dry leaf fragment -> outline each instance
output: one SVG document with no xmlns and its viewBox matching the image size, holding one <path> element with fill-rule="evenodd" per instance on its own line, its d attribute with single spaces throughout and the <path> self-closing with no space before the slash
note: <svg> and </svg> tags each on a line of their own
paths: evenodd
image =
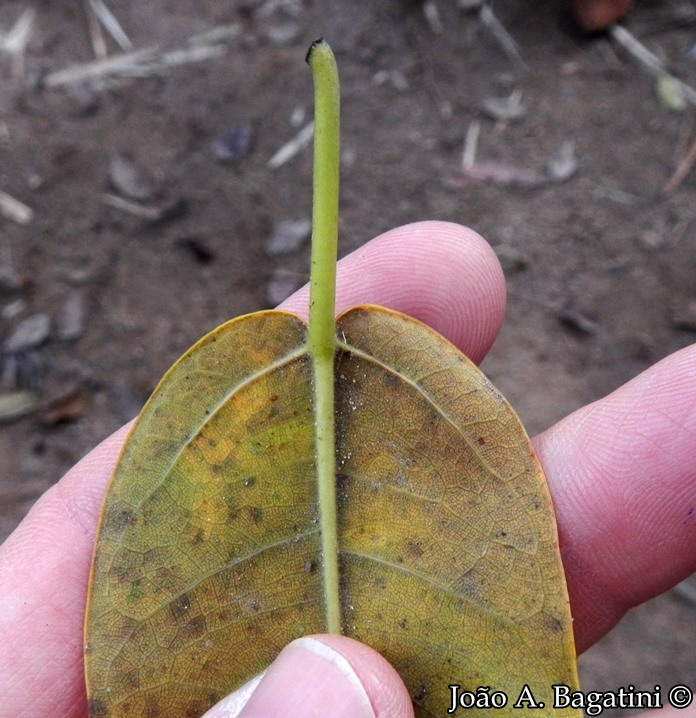
<svg viewBox="0 0 696 718">
<path fill-rule="evenodd" d="M 38 403 L 38 398 L 35 392 L 27 390 L 22 390 L 4 394 L 0 394 L 0 422 L 8 422 L 20 418 L 29 414 L 35 409 Z"/>
<path fill-rule="evenodd" d="M 526 189 L 535 189 L 549 183 L 550 179 L 547 174 L 531 169 L 496 161 L 478 161 L 467 167 L 462 167 L 460 180 L 455 177 L 446 178 L 446 182 L 455 186 L 461 186 L 463 180 L 467 179 L 479 182 L 486 182 L 503 187 L 516 187 Z"/>
<path fill-rule="evenodd" d="M 62 423 L 74 421 L 82 417 L 87 411 L 89 404 L 89 395 L 86 389 L 78 387 L 55 399 L 39 413 L 38 417 L 41 424 L 48 426 L 53 426 Z"/>
</svg>

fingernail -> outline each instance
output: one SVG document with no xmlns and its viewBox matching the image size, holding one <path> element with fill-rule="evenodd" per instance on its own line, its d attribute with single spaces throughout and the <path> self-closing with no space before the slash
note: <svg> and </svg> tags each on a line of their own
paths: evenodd
<svg viewBox="0 0 696 718">
<path fill-rule="evenodd" d="M 334 718 L 376 718 L 366 690 L 350 663 L 344 656 L 328 645 L 313 637 L 306 637 L 297 640 L 287 646 L 265 673 L 248 701 L 240 709 L 238 692 L 220 702 L 206 714 L 205 718 L 325 718 L 328 714 Z"/>
<path fill-rule="evenodd" d="M 251 679 L 233 693 L 225 698 L 204 714 L 203 718 L 238 718 L 242 710 L 258 686 L 266 672 L 264 672 Z"/>
</svg>

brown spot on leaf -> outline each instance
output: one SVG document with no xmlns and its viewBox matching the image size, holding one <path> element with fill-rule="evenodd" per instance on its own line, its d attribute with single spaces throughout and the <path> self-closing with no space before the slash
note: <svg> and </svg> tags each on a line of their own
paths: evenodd
<svg viewBox="0 0 696 718">
<path fill-rule="evenodd" d="M 386 388 L 392 390 L 398 387 L 401 383 L 399 377 L 389 372 L 385 372 L 383 376 L 383 383 Z"/>
<path fill-rule="evenodd" d="M 406 548 L 408 555 L 415 559 L 421 558 L 424 553 L 422 548 L 415 542 L 407 538 L 406 542 Z"/>
<path fill-rule="evenodd" d="M 187 593 L 183 593 L 172 601 L 170 604 L 170 610 L 173 616 L 177 620 L 186 614 L 191 607 L 191 600 Z"/>
<path fill-rule="evenodd" d="M 191 545 L 195 546 L 199 546 L 205 542 L 205 533 L 202 528 L 198 528 L 195 533 L 191 541 Z"/>
<path fill-rule="evenodd" d="M 95 716 L 108 716 L 108 711 L 107 707 L 105 703 L 102 699 L 98 698 L 90 698 L 88 702 L 88 713 L 90 717 Z"/>
<path fill-rule="evenodd" d="M 196 638 L 203 636 L 206 631 L 206 621 L 204 616 L 200 615 L 193 618 L 186 624 L 184 629 L 187 635 L 191 637 Z"/>
<path fill-rule="evenodd" d="M 558 619 L 552 616 L 548 617 L 548 623 L 550 628 L 553 633 L 558 633 L 562 632 L 563 628 L 563 623 Z"/>
<path fill-rule="evenodd" d="M 143 714 L 143 718 L 157 718 L 162 715 L 162 707 L 159 702 L 152 698 L 149 698 L 145 707 Z"/>
<path fill-rule="evenodd" d="M 118 532 L 122 532 L 126 527 L 135 525 L 137 522 L 137 518 L 131 509 L 118 509 L 118 508 L 110 513 L 107 522 L 109 528 Z"/>
<path fill-rule="evenodd" d="M 134 669 L 129 671 L 128 671 L 123 674 L 123 685 L 131 689 L 137 689 L 139 686 L 139 671 Z"/>
<path fill-rule="evenodd" d="M 416 703 L 421 703 L 425 699 L 428 694 L 428 689 L 427 684 L 424 683 L 419 685 L 413 695 L 413 701 Z"/>
</svg>

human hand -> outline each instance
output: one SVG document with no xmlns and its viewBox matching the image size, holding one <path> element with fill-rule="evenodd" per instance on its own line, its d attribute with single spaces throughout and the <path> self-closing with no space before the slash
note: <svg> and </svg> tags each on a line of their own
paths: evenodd
<svg viewBox="0 0 696 718">
<path fill-rule="evenodd" d="M 583 651 L 612 628 L 628 609 L 664 591 L 696 570 L 696 464 L 696 345 L 663 360 L 612 395 L 576 412 L 534 441 L 555 503 L 578 650 Z M 126 426 L 90 453 L 41 499 L 0 550 L 0 634 L 3 638 L 0 654 L 0 716 L 83 718 L 88 714 L 84 688 L 82 627 L 89 569 L 98 514 L 107 483 L 127 431 Z M 505 301 L 504 277 L 492 249 L 473 232 L 452 224 L 422 223 L 391 230 L 340 262 L 336 308 L 341 310 L 359 303 L 378 303 L 409 314 L 433 327 L 478 362 L 486 355 L 502 323 Z M 380 716 L 384 718 L 405 718 L 412 715 L 409 698 L 395 671 L 377 654 L 361 644 L 341 636 L 319 636 L 292 643 L 275 662 L 239 716 Z M 283 308 L 304 315 L 308 301 L 305 289 L 284 303 Z M 238 715 L 238 707 L 223 704 L 209 711 L 208 718 Z M 665 709 L 658 718 L 670 718 Z"/>
</svg>

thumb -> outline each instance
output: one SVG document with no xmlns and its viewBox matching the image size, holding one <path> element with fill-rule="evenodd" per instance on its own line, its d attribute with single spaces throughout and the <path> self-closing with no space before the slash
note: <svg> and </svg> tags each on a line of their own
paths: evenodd
<svg viewBox="0 0 696 718">
<path fill-rule="evenodd" d="M 232 694 L 208 711 L 204 718 L 323 718 L 328 715 L 339 718 L 413 718 L 413 709 L 407 690 L 393 667 L 377 653 L 365 645 L 347 637 L 330 635 L 317 635 L 298 639 L 285 648 L 259 681 L 246 686 L 247 693 L 256 686 L 247 701 L 243 689 Z"/>
</svg>

